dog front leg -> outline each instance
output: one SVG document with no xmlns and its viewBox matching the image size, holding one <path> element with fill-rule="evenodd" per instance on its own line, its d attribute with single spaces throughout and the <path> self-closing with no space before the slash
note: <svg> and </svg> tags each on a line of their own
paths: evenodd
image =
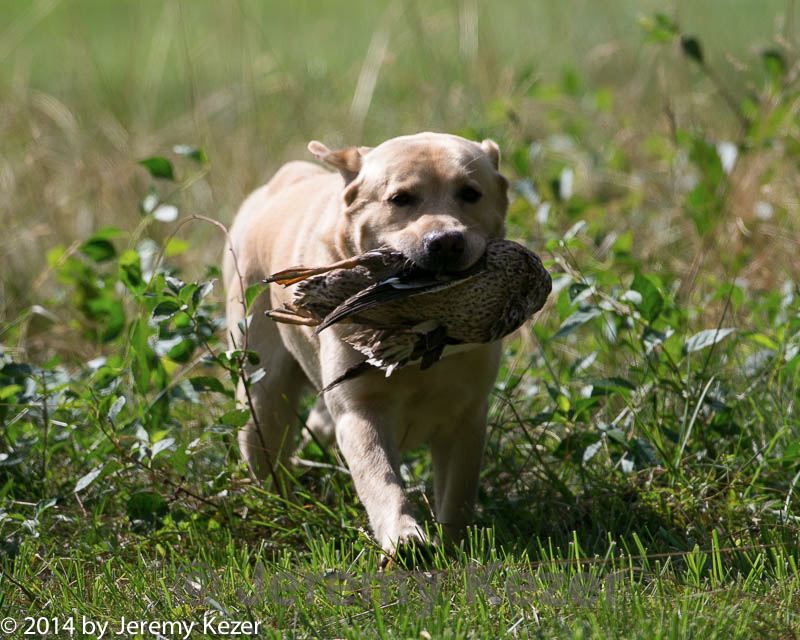
<svg viewBox="0 0 800 640">
<path fill-rule="evenodd" d="M 350 469 L 357 493 L 366 509 L 375 537 L 385 552 L 392 554 L 400 545 L 411 542 L 426 543 L 426 537 L 412 513 L 412 507 L 405 493 L 399 471 L 399 452 L 393 438 L 393 425 L 377 423 L 371 417 L 349 412 L 337 418 L 336 425 L 337 443 Z"/>
<path fill-rule="evenodd" d="M 447 538 L 452 541 L 463 537 L 466 525 L 472 521 L 474 513 L 474 505 L 477 495 L 486 436 L 486 423 L 487 409 L 485 405 L 468 413 L 453 430 L 432 442 L 432 454 L 436 516 Z"/>
</svg>

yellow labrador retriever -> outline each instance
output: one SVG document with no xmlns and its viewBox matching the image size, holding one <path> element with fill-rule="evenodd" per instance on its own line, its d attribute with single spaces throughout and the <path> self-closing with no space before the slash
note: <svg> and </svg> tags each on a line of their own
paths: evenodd
<svg viewBox="0 0 800 640">
<path fill-rule="evenodd" d="M 225 257 L 224 276 L 227 294 L 227 320 L 233 348 L 243 347 L 243 289 L 272 273 L 296 265 L 323 266 L 385 245 L 399 251 L 427 270 L 456 272 L 472 266 L 483 254 L 487 238 L 503 237 L 507 204 L 507 180 L 498 172 L 499 148 L 493 141 L 473 142 L 454 135 L 423 133 L 391 139 L 374 148 L 352 147 L 332 151 L 316 140 L 307 145 L 311 153 L 338 173 L 307 162 L 291 162 L 282 167 L 269 183 L 248 196 L 234 220 Z M 500 344 L 483 344 L 450 353 L 427 371 L 411 364 L 387 378 L 380 370 L 349 380 L 323 393 L 310 415 L 307 426 L 325 441 L 334 437 L 348 465 L 377 540 L 388 554 L 405 542 L 425 542 L 425 536 L 405 494 L 399 470 L 401 452 L 428 442 L 432 448 L 436 516 L 450 535 L 459 535 L 470 519 L 476 495 L 486 430 L 487 400 L 499 367 Z M 310 327 L 275 324 L 263 314 L 289 300 L 292 290 L 274 286 L 254 303 L 248 327 L 248 348 L 258 353 L 266 375 L 253 385 L 250 393 L 256 419 L 240 430 L 238 441 L 243 455 L 255 477 L 264 478 L 287 463 L 296 441 L 298 402 L 305 391 L 323 389 L 362 357 L 340 339 L 347 327 L 336 325 L 316 336 Z M 238 389 L 239 400 L 246 401 L 244 388 Z"/>
</svg>

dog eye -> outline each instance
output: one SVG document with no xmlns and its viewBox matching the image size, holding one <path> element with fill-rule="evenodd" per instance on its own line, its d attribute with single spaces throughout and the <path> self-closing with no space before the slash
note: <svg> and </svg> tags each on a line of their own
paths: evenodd
<svg viewBox="0 0 800 640">
<path fill-rule="evenodd" d="M 461 200 L 467 203 L 474 203 L 480 200 L 483 194 L 471 186 L 464 186 L 457 192 L 456 197 Z"/>
<path fill-rule="evenodd" d="M 396 193 L 389 198 L 389 202 L 394 205 L 400 207 L 404 207 L 414 205 L 417 201 L 417 197 L 411 193 L 406 191 L 401 191 Z"/>
</svg>

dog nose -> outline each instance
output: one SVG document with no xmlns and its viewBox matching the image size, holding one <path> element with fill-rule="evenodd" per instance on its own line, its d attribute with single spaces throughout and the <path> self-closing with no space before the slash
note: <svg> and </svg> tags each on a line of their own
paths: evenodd
<svg viewBox="0 0 800 640">
<path fill-rule="evenodd" d="M 426 256 L 426 261 L 429 267 L 435 270 L 451 267 L 458 263 L 464 254 L 466 241 L 463 233 L 459 231 L 434 231 L 426 234 L 423 238 L 423 244 Z"/>
</svg>

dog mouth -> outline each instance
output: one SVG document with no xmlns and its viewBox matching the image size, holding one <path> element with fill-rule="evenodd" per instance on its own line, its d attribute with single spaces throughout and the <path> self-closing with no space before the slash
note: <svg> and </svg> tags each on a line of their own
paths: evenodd
<svg viewBox="0 0 800 640">
<path fill-rule="evenodd" d="M 432 264 L 424 258 L 413 258 L 406 255 L 406 261 L 402 270 L 403 275 L 409 277 L 424 277 L 442 280 L 450 280 L 457 279 L 469 276 L 482 270 L 485 266 L 486 256 L 484 252 L 481 256 L 465 265 L 453 264 Z"/>
<path fill-rule="evenodd" d="M 481 254 L 476 257 L 463 255 L 455 256 L 449 258 L 431 257 L 429 253 L 425 252 L 414 252 L 409 255 L 407 253 L 409 263 L 419 270 L 438 275 L 447 276 L 458 276 L 471 273 L 480 269 L 485 260 L 486 251 L 485 247 Z"/>
<path fill-rule="evenodd" d="M 458 277 L 480 269 L 485 260 L 488 238 L 473 232 L 432 231 L 423 235 L 403 233 L 384 238 L 381 244 L 383 249 L 390 251 L 395 255 L 395 260 L 404 259 L 404 271 L 447 278 Z"/>
</svg>

